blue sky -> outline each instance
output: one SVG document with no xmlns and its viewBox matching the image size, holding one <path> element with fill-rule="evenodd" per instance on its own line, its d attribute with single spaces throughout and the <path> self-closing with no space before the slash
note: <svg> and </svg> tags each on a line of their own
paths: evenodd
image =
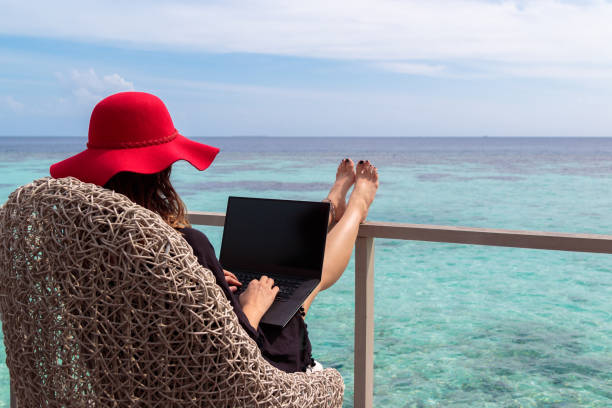
<svg viewBox="0 0 612 408">
<path fill-rule="evenodd" d="M 236 1 L 88 1 L 60 0 L 52 2 L 0 0 L 0 135 L 86 135 L 89 115 L 97 100 L 120 90 L 152 91 L 167 103 L 177 128 L 187 136 L 271 135 L 283 136 L 612 136 L 612 2 L 602 0 L 582 1 L 543 0 L 523 1 L 448 0 L 412 1 L 408 0 L 296 1 L 264 0 Z"/>
</svg>

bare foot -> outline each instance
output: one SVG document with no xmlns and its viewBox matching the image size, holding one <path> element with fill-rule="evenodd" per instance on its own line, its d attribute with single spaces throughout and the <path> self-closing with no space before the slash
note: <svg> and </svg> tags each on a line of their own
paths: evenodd
<svg viewBox="0 0 612 408">
<path fill-rule="evenodd" d="M 330 223 L 339 221 L 346 209 L 346 196 L 348 191 L 355 181 L 355 172 L 353 160 L 346 158 L 338 166 L 335 183 L 328 194 L 327 198 L 332 204 L 334 208 L 334 217 Z"/>
<path fill-rule="evenodd" d="M 349 199 L 349 206 L 355 206 L 362 214 L 361 222 L 365 221 L 370 206 L 374 199 L 379 183 L 377 169 L 368 161 L 360 161 L 357 166 L 355 182 L 355 187 Z"/>
</svg>

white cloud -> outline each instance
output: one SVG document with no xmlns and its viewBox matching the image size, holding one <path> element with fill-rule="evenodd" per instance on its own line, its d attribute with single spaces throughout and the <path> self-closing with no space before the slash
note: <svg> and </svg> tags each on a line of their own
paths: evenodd
<svg viewBox="0 0 612 408">
<path fill-rule="evenodd" d="M 500 67 L 499 71 L 512 76 L 521 77 L 544 78 L 553 78 L 557 79 L 572 78 L 578 79 L 581 78 L 587 78 L 599 80 L 604 79 L 612 79 L 612 65 L 592 66 L 588 64 L 578 65 L 570 65 L 560 64 L 558 65 L 541 65 L 523 66 L 510 66 Z"/>
<path fill-rule="evenodd" d="M 24 104 L 18 101 L 8 94 L 7 96 L 0 96 L 0 106 L 4 106 L 11 110 L 13 112 L 18 113 L 23 111 L 24 109 Z"/>
<path fill-rule="evenodd" d="M 80 103 L 88 105 L 94 103 L 111 94 L 123 91 L 133 91 L 134 87 L 133 83 L 126 80 L 116 73 L 99 77 L 92 67 L 89 70 L 81 71 L 74 69 L 68 74 L 57 73 L 56 76 L 64 86 L 68 88 L 72 96 Z"/>
<path fill-rule="evenodd" d="M 195 51 L 261 53 L 307 57 L 373 61 L 382 63 L 392 61 L 411 74 L 430 75 L 448 73 L 449 69 L 433 71 L 419 68 L 420 61 L 431 61 L 433 66 L 445 65 L 449 62 L 481 61 L 492 65 L 495 74 L 514 76 L 515 70 L 502 70 L 504 64 L 520 67 L 519 71 L 529 71 L 532 66 L 553 68 L 553 75 L 583 76 L 612 65 L 612 3 L 605 0 L 590 0 L 575 2 L 563 0 L 507 0 L 495 1 L 473 0 L 311 0 L 307 1 L 265 0 L 212 2 L 135 0 L 110 5 L 104 1 L 58 0 L 54 2 L 7 0 L 0 16 L 0 32 L 5 34 L 63 38 L 119 44 L 127 47 L 177 49 Z"/>
<path fill-rule="evenodd" d="M 487 90 L 475 88 L 473 93 L 411 92 L 355 89 L 347 91 L 321 90 L 305 88 L 271 88 L 197 81 L 160 79 L 153 82 L 161 86 L 159 95 L 166 103 L 177 127 L 183 134 L 203 136 L 262 134 L 274 136 L 476 136 L 485 134 L 495 136 L 610 136 L 612 117 L 608 113 L 609 86 L 596 90 L 582 89 L 577 92 L 569 87 L 553 87 L 543 92 L 528 93 L 528 84 L 497 94 L 497 84 L 491 82 L 492 88 Z"/>
<path fill-rule="evenodd" d="M 446 71 L 446 67 L 443 65 L 434 65 L 417 63 L 395 62 L 385 62 L 377 64 L 377 65 L 382 68 L 389 71 L 400 73 L 413 75 L 436 76 L 444 75 Z"/>
</svg>

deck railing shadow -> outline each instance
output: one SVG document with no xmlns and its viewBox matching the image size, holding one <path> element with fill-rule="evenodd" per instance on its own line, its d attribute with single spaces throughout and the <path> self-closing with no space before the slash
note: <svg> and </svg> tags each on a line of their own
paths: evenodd
<svg viewBox="0 0 612 408">
<path fill-rule="evenodd" d="M 598 253 L 612 253 L 612 235 L 584 234 L 574 234 L 550 232 L 525 231 L 413 224 L 377 222 L 365 222 L 360 227 L 355 249 L 355 326 L 354 349 L 354 408 L 373 407 L 374 311 L 374 239 L 393 239 L 508 247 Z M 193 225 L 223 226 L 225 218 L 224 213 L 202 212 L 189 212 L 189 220 Z"/>
</svg>

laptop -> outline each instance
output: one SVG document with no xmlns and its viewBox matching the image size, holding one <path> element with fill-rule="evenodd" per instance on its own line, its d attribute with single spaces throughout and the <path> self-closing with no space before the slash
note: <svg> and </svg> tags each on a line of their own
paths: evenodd
<svg viewBox="0 0 612 408">
<path fill-rule="evenodd" d="M 329 202 L 317 202 L 237 197 L 230 196 L 228 200 L 220 256 L 220 262 L 223 268 L 234 273 L 242 283 L 236 294 L 240 293 L 246 289 L 250 281 L 265 275 L 272 278 L 279 289 L 273 304 L 262 318 L 261 323 L 284 327 L 321 280 L 330 206 Z"/>
</svg>

